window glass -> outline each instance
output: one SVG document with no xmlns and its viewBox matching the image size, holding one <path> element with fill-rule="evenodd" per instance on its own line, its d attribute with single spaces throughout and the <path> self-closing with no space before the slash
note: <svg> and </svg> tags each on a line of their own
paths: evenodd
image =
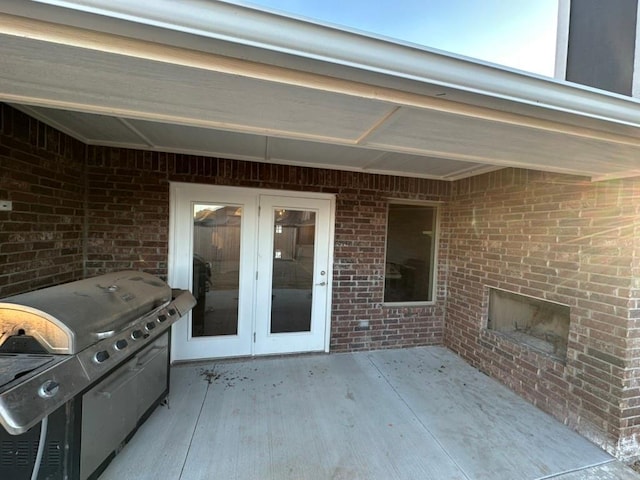
<svg viewBox="0 0 640 480">
<path fill-rule="evenodd" d="M 391 203 L 388 210 L 386 254 L 384 302 L 424 302 L 433 300 L 433 280 L 435 268 L 435 232 L 437 208 L 434 206 L 401 204 Z"/>
</svg>

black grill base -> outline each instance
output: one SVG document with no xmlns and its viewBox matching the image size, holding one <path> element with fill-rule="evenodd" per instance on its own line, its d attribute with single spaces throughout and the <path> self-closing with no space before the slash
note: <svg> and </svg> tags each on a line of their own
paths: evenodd
<svg viewBox="0 0 640 480">
<path fill-rule="evenodd" d="M 74 445 L 78 445 L 80 433 L 79 429 L 80 423 L 74 420 L 80 416 L 79 402 L 73 401 L 68 402 L 53 413 L 49 415 L 45 448 L 38 477 L 44 480 L 63 480 L 79 478 L 79 456 L 75 452 Z M 0 478 L 15 480 L 30 480 L 34 466 L 38 448 L 41 430 L 41 422 L 21 435 L 10 435 L 4 428 L 0 427 Z"/>
</svg>

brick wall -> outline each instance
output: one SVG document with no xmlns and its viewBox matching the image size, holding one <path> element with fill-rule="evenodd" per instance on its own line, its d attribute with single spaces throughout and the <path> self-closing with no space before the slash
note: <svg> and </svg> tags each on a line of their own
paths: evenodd
<svg viewBox="0 0 640 480">
<path fill-rule="evenodd" d="M 169 209 L 169 181 L 331 193 L 336 195 L 336 223 L 331 351 L 349 351 L 442 343 L 444 327 L 444 278 L 441 274 L 436 305 L 398 308 L 382 306 L 387 197 L 441 202 L 448 197 L 450 185 L 444 182 L 301 167 L 277 165 L 175 154 L 144 152 L 113 148 L 89 147 L 88 269 L 91 275 L 124 268 L 142 269 L 166 277 Z M 367 328 L 359 324 L 364 318 L 370 322 Z M 446 246 L 441 244 L 441 254 L 446 256 Z"/>
<path fill-rule="evenodd" d="M 142 270 L 166 279 L 168 246 L 169 200 L 169 185 L 167 179 L 167 164 L 166 155 L 150 152 L 104 148 L 90 146 L 88 150 L 87 161 L 88 192 L 87 215 L 87 277 L 120 270 Z"/>
<path fill-rule="evenodd" d="M 451 200 L 445 209 L 442 241 L 449 245 L 445 344 L 482 370 L 497 378 L 535 404 L 581 432 L 611 452 L 623 457 L 637 454 L 640 413 L 638 293 L 638 231 L 640 220 L 640 179 L 593 183 L 581 178 L 512 169 L 501 171 L 456 182 L 453 186 Z M 571 306 L 567 362 L 557 361 L 515 343 L 507 337 L 486 329 L 489 286 Z"/>
<path fill-rule="evenodd" d="M 627 351 L 626 364 L 623 380 L 623 391 L 620 406 L 621 413 L 620 434 L 618 442 L 618 451 L 622 457 L 636 458 L 640 457 L 640 178 L 634 181 L 621 182 L 621 188 L 625 193 L 623 199 L 625 210 L 631 215 L 635 205 L 635 217 L 624 227 L 632 237 L 633 257 L 631 267 L 631 274 L 632 280 L 628 300 L 629 318 L 626 347 Z"/>
<path fill-rule="evenodd" d="M 0 298 L 15 294 L 82 278 L 83 272 L 84 170 L 84 145 L 8 106 L 0 104 L 0 200 L 12 200 L 13 211 L 0 211 Z"/>
</svg>

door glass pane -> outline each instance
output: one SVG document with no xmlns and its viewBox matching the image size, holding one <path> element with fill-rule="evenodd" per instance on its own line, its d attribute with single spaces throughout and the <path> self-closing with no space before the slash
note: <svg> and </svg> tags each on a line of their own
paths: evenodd
<svg viewBox="0 0 640 480">
<path fill-rule="evenodd" d="M 274 213 L 274 240 L 272 286 L 271 333 L 311 331 L 311 314 L 313 279 L 313 266 L 315 242 L 316 214 L 312 211 L 276 209 Z"/>
<path fill-rule="evenodd" d="M 205 204 L 195 204 L 194 208 L 193 263 L 193 282 L 192 292 L 198 302 L 192 311 L 192 337 L 208 336 L 236 335 L 238 330 L 238 309 L 241 224 L 242 209 L 236 206 Z"/>
</svg>

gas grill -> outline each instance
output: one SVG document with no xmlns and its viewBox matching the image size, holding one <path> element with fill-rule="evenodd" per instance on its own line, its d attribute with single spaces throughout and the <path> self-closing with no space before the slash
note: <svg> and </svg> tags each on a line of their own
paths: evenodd
<svg viewBox="0 0 640 480">
<path fill-rule="evenodd" d="M 197 303 L 189 291 L 173 290 L 156 276 L 136 271 L 113 273 L 10 297 L 0 300 L 0 471 L 0 478 L 30 478 L 34 468 L 42 479 L 87 479 L 98 474 L 113 455 L 168 393 L 169 377 L 169 327 Z"/>
</svg>

